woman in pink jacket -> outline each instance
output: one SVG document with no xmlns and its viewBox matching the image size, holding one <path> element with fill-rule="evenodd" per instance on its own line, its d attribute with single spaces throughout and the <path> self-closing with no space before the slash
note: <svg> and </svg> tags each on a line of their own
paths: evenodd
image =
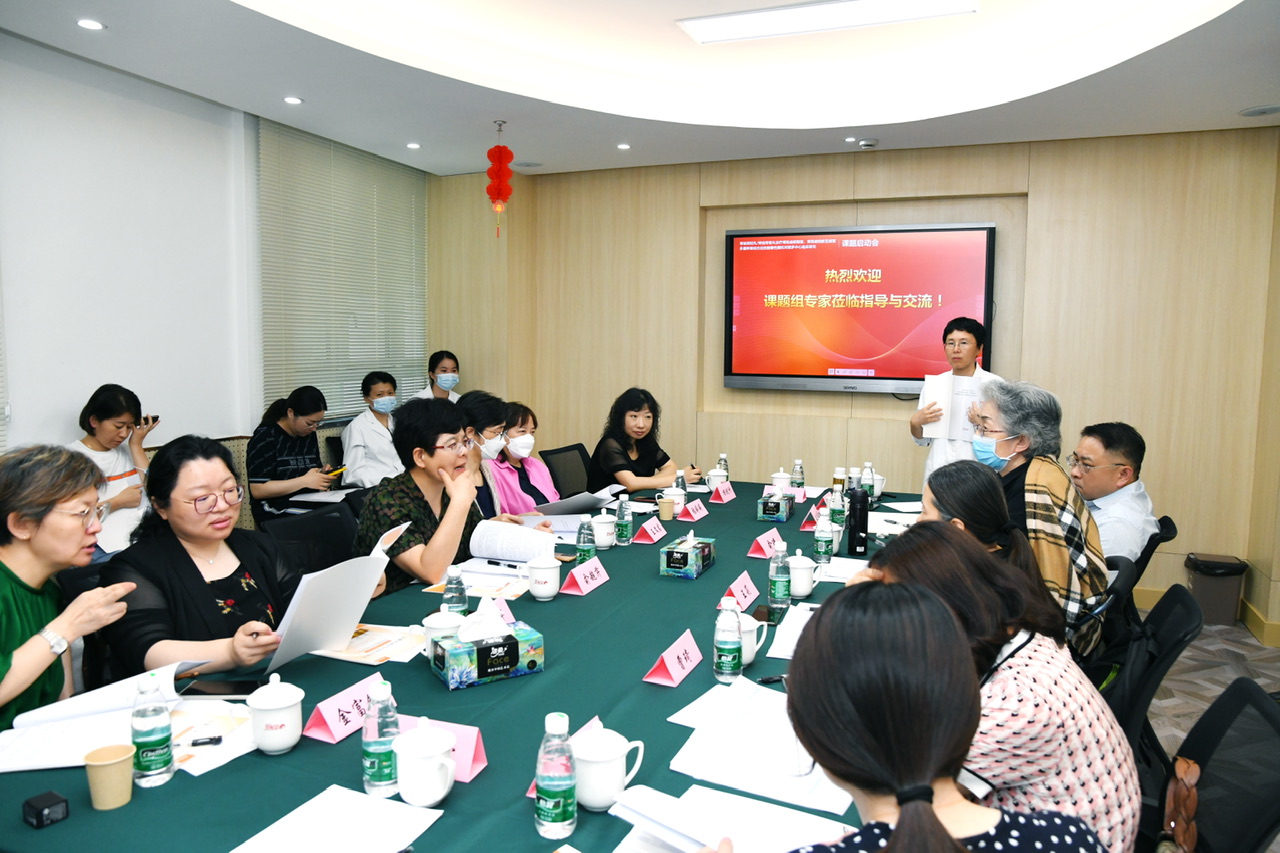
<svg viewBox="0 0 1280 853">
<path fill-rule="evenodd" d="M 506 445 L 497 458 L 487 463 L 502 513 L 521 514 L 533 512 L 536 506 L 558 500 L 560 496 L 554 486 L 547 465 L 532 457 L 537 426 L 536 414 L 527 406 L 517 402 L 507 403 L 505 425 Z"/>
</svg>

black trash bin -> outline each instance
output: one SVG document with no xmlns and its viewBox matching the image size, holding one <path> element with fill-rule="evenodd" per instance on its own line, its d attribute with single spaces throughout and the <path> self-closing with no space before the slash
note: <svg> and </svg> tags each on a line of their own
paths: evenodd
<svg viewBox="0 0 1280 853">
<path fill-rule="evenodd" d="M 1188 569 L 1188 587 L 1202 610 L 1205 624 L 1234 625 L 1238 617 L 1244 574 L 1248 566 L 1247 562 L 1236 557 L 1227 555 L 1189 553 L 1184 564 Z"/>
</svg>

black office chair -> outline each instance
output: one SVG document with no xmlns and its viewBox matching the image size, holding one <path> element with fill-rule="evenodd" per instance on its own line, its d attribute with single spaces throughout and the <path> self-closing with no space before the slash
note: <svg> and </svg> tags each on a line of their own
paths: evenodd
<svg viewBox="0 0 1280 853">
<path fill-rule="evenodd" d="M 1195 819 L 1199 837 L 1196 849 L 1199 853 L 1263 853 L 1280 832 L 1280 707 L 1256 682 L 1244 677 L 1236 679 L 1210 706 L 1187 734 L 1177 755 L 1196 761 L 1200 768 Z M 1161 821 L 1164 813 L 1164 783 L 1159 798 Z M 1149 840 L 1154 827 L 1143 826 L 1144 841 Z"/>
<path fill-rule="evenodd" d="M 1131 601 L 1133 589 L 1137 579 L 1137 569 L 1135 563 L 1125 556 L 1106 557 L 1107 570 L 1115 575 L 1099 604 L 1082 616 L 1073 627 L 1073 633 L 1082 629 L 1088 622 L 1095 621 L 1103 622 L 1105 639 L 1105 626 L 1110 619 L 1108 613 L 1122 607 L 1126 601 Z M 1099 649 L 1104 645 L 1100 642 Z"/>
<path fill-rule="evenodd" d="M 1158 520 L 1159 529 L 1150 536 L 1141 553 L 1135 562 L 1138 574 L 1136 580 L 1140 580 L 1155 552 L 1160 545 L 1168 543 L 1177 537 L 1178 531 L 1176 524 L 1167 514 Z"/>
<path fill-rule="evenodd" d="M 337 468 L 342 467 L 344 455 L 344 450 L 341 435 L 330 435 L 325 437 L 326 447 L 332 468 Z"/>
<path fill-rule="evenodd" d="M 303 513 L 283 516 L 265 521 L 262 526 L 264 531 L 274 539 L 283 559 L 304 574 L 320 570 L 354 557 L 354 542 L 357 530 L 356 515 L 345 503 L 338 503 Z"/>
<path fill-rule="evenodd" d="M 1119 662 L 1124 656 L 1116 651 L 1139 633 L 1142 624 L 1142 620 L 1132 596 L 1132 590 L 1141 579 L 1158 546 L 1177 538 L 1177 526 L 1170 517 L 1165 516 L 1158 520 L 1159 529 L 1148 540 L 1137 560 L 1133 561 L 1136 571 L 1129 595 L 1110 606 L 1108 615 L 1102 625 L 1100 641 L 1091 660 L 1095 660 L 1105 653 L 1114 662 Z M 1108 558 L 1108 567 L 1113 569 L 1112 558 Z"/>
<path fill-rule="evenodd" d="M 539 451 L 539 455 L 548 468 L 554 485 L 561 499 L 587 491 L 587 474 L 591 458 L 582 442 L 571 445 L 553 449 Z"/>
</svg>

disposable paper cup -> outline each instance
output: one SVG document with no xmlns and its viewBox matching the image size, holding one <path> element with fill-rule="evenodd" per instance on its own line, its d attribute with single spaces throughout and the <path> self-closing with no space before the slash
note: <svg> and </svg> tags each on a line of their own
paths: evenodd
<svg viewBox="0 0 1280 853">
<path fill-rule="evenodd" d="M 95 810 L 113 810 L 130 802 L 133 788 L 132 772 L 135 748 L 132 744 L 119 744 L 97 748 L 84 756 L 92 804 Z"/>
</svg>

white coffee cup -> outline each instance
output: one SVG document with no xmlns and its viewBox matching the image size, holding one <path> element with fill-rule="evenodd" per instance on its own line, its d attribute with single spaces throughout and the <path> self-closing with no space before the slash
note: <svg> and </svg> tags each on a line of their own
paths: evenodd
<svg viewBox="0 0 1280 853">
<path fill-rule="evenodd" d="M 527 564 L 527 574 L 530 593 L 536 600 L 545 601 L 553 599 L 560 589 L 561 563 L 553 556 L 532 558 Z"/>
<path fill-rule="evenodd" d="M 582 807 L 592 811 L 604 811 L 610 808 L 640 768 L 644 753 L 644 744 L 638 740 L 629 742 L 619 732 L 601 728 L 580 731 L 571 738 L 576 767 L 577 801 Z M 633 749 L 638 751 L 630 772 L 626 768 L 626 756 Z"/>
<path fill-rule="evenodd" d="M 660 493 L 661 497 L 670 499 L 674 501 L 673 512 L 677 516 L 682 510 L 686 501 L 686 495 L 685 490 L 673 486 L 665 488 Z"/>
<path fill-rule="evenodd" d="M 457 739 L 452 732 L 430 726 L 424 718 L 418 727 L 395 737 L 391 746 L 395 753 L 399 793 L 402 800 L 409 805 L 421 807 L 433 807 L 442 801 L 451 790 L 456 776 L 456 763 L 451 754 Z"/>
<path fill-rule="evenodd" d="M 750 613 L 739 613 L 741 629 L 742 643 L 742 662 L 744 667 L 752 663 L 758 650 L 762 647 L 766 640 L 768 631 L 768 623 L 756 620 Z"/>
<path fill-rule="evenodd" d="M 879 498 L 882 494 L 886 481 L 885 477 L 879 474 L 875 474 L 873 477 L 873 498 Z"/>
<path fill-rule="evenodd" d="M 778 472 L 771 475 L 772 488 L 774 492 L 780 494 L 789 492 L 790 488 L 791 479 L 789 474 L 785 472 Z"/>
<path fill-rule="evenodd" d="M 810 558 L 802 555 L 787 557 L 790 575 L 791 593 L 792 598 L 804 599 L 808 597 L 814 589 L 816 563 Z"/>
<path fill-rule="evenodd" d="M 616 543 L 616 517 L 606 513 L 591 518 L 595 541 L 596 549 L 609 549 Z"/>
<path fill-rule="evenodd" d="M 254 743 L 259 750 L 268 755 L 285 754 L 296 745 L 302 734 L 301 703 L 306 694 L 301 688 L 281 681 L 278 673 L 271 673 L 268 683 L 258 688 L 246 698 L 246 704 L 251 710 L 251 723 Z"/>
<path fill-rule="evenodd" d="M 713 490 L 721 484 L 728 480 L 728 475 L 724 470 L 717 468 L 713 468 L 704 474 L 704 479 L 708 487 Z"/>
<path fill-rule="evenodd" d="M 433 640 L 437 637 L 456 635 L 465 620 L 462 614 L 454 612 L 441 610 L 430 614 L 421 621 L 426 634 L 426 643 L 422 653 L 429 658 L 433 656 L 434 652 L 433 648 L 434 644 Z"/>
</svg>

